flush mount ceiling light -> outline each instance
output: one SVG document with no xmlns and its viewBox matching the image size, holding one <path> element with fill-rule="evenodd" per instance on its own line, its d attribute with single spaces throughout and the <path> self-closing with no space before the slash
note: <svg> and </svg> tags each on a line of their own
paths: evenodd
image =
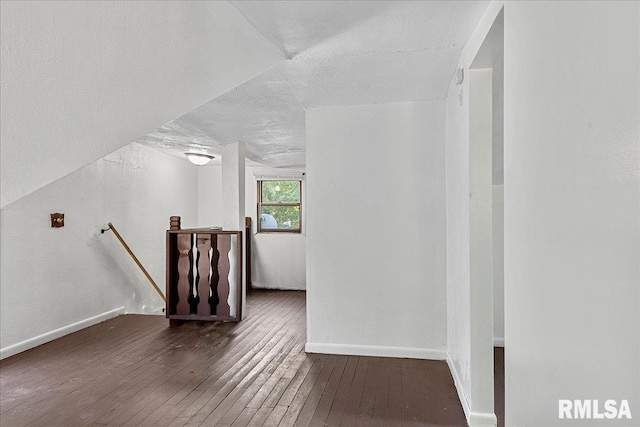
<svg viewBox="0 0 640 427">
<path fill-rule="evenodd" d="M 192 164 L 200 166 L 205 165 L 211 161 L 215 157 L 210 155 L 199 153 L 185 153 L 185 155 Z"/>
</svg>

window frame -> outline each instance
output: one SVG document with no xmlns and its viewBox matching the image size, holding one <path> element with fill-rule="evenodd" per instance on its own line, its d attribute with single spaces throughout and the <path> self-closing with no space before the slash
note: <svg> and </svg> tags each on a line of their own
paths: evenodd
<svg viewBox="0 0 640 427">
<path fill-rule="evenodd" d="M 275 180 L 258 180 L 257 183 L 258 187 L 257 194 L 257 234 L 279 233 L 302 234 L 303 226 L 303 208 L 302 204 L 303 200 L 303 187 L 301 179 L 279 179 Z M 298 206 L 300 219 L 299 222 L 299 228 L 295 229 L 279 228 L 267 228 L 263 229 L 261 225 L 262 223 L 261 218 L 263 206 L 286 207 L 293 207 Z M 262 198 L 262 184 L 269 181 L 290 182 L 297 182 L 299 186 L 299 202 L 295 203 L 279 203 L 271 202 L 263 203 Z"/>
</svg>

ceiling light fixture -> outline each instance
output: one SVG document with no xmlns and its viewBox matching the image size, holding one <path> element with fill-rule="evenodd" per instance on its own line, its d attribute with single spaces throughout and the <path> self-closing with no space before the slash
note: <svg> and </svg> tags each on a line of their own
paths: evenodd
<svg viewBox="0 0 640 427">
<path fill-rule="evenodd" d="M 200 153 L 185 153 L 185 155 L 188 159 L 189 161 L 195 165 L 200 166 L 206 165 L 208 163 L 213 159 L 214 159 L 214 156 L 209 155 Z"/>
</svg>

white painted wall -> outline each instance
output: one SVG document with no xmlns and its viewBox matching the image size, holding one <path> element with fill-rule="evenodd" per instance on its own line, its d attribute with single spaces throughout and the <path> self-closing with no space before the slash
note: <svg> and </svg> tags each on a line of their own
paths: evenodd
<svg viewBox="0 0 640 427">
<path fill-rule="evenodd" d="M 305 168 L 278 168 L 248 167 L 246 177 L 246 216 L 252 217 L 253 238 L 252 243 L 253 247 L 252 258 L 252 284 L 254 288 L 300 290 L 306 289 L 306 211 L 306 182 L 303 182 L 302 204 L 303 214 L 303 232 L 299 234 L 291 233 L 257 233 L 257 182 L 254 177 L 256 173 L 304 172 Z"/>
<path fill-rule="evenodd" d="M 306 265 L 305 220 L 306 204 L 303 200 L 303 233 L 299 234 L 277 233 L 263 233 L 257 234 L 257 183 L 255 179 L 255 173 L 304 172 L 304 168 L 276 168 L 252 167 L 246 166 L 245 171 L 245 200 L 246 216 L 252 217 L 252 284 L 254 288 L 273 289 L 304 290 L 306 286 Z M 198 189 L 199 187 L 198 226 L 222 225 L 222 170 L 220 166 L 199 167 Z M 304 182 L 303 184 L 303 198 L 306 194 Z"/>
<path fill-rule="evenodd" d="M 101 234 L 100 229 L 108 222 L 112 222 L 160 287 L 165 288 L 165 235 L 170 215 L 181 215 L 183 227 L 195 226 L 197 215 L 197 168 L 186 162 L 138 144 L 132 143 L 1 209 L 0 272 L 0 346 L 3 357 L 12 354 L 6 348 L 18 344 L 13 350 L 22 350 L 20 343 L 45 334 L 44 341 L 56 330 L 124 306 L 126 313 L 161 313 L 164 303 L 125 251 L 111 231 Z M 65 213 L 65 227 L 51 229 L 49 215 L 53 212 Z"/>
<path fill-rule="evenodd" d="M 472 379 L 488 383 L 493 381 L 493 367 L 485 363 L 481 366 L 474 362 L 472 326 L 474 322 L 472 315 L 472 307 L 480 302 L 487 302 L 486 297 L 494 292 L 472 294 L 471 283 L 471 224 L 470 146 L 470 68 L 474 60 L 485 68 L 491 68 L 501 54 L 491 48 L 492 43 L 483 44 L 487 38 L 499 46 L 500 36 L 499 27 L 492 27 L 503 5 L 499 0 L 491 3 L 462 52 L 458 67 L 464 69 L 465 78 L 460 86 L 452 81 L 446 101 L 446 225 L 447 325 L 447 357 L 460 399 L 471 426 L 493 425 L 493 412 L 479 412 L 477 403 L 483 399 L 482 384 L 474 386 Z M 492 324 L 493 316 L 488 313 L 485 317 Z M 490 347 L 493 337 L 484 337 Z M 491 188 L 492 178 L 488 177 L 487 187 Z M 480 405 L 480 411 L 484 411 L 487 405 Z"/>
<path fill-rule="evenodd" d="M 493 189 L 492 193 L 493 201 L 492 205 L 493 209 L 492 218 L 493 232 L 493 314 L 494 346 L 504 346 L 504 211 L 504 185 L 504 61 L 503 56 L 494 65 L 492 72 L 492 127 L 493 155 L 492 161 Z"/>
<path fill-rule="evenodd" d="M 245 227 L 245 142 L 235 142 L 224 146 L 222 152 L 222 208 L 223 212 L 222 229 L 229 230 L 244 231 Z M 238 250 L 238 245 L 242 248 L 242 242 L 232 238 L 229 258 L 230 266 L 229 283 L 239 283 L 241 287 L 241 320 L 246 316 L 246 264 L 245 249 L 241 249 L 240 258 L 234 256 Z M 238 316 L 235 308 L 237 304 L 236 294 L 231 293 L 228 300 L 231 316 Z M 238 278 L 236 272 L 239 263 L 242 277 Z"/>
<path fill-rule="evenodd" d="M 493 210 L 492 214 L 493 236 L 493 334 L 495 346 L 504 346 L 504 185 L 493 185 L 492 196 L 492 204 Z"/>
<path fill-rule="evenodd" d="M 406 357 L 444 358 L 446 339 L 445 228 L 445 127 L 445 110 L 443 101 L 432 101 L 317 108 L 307 110 L 306 123 L 307 147 L 307 351 L 318 352 L 384 355 Z"/>
<path fill-rule="evenodd" d="M 222 169 L 219 164 L 214 166 L 206 166 L 198 167 L 198 227 L 221 226 L 223 222 L 222 193 Z"/>
<path fill-rule="evenodd" d="M 506 425 L 521 426 L 637 426 L 640 419 L 640 147 L 640 2 L 585 2 L 508 2 L 505 6 L 505 298 L 506 382 Z M 634 417 L 629 420 L 558 420 L 558 399 L 569 399 L 628 400 Z"/>
<path fill-rule="evenodd" d="M 223 149 L 222 162 L 222 198 L 223 218 L 222 223 L 223 229 L 232 230 L 244 230 L 245 224 L 245 144 L 241 142 L 226 145 Z"/>
<path fill-rule="evenodd" d="M 470 262 L 469 243 L 470 235 L 469 212 L 469 138 L 468 79 L 462 86 L 453 86 L 450 90 L 446 103 L 446 220 L 447 241 L 446 248 L 447 280 L 447 352 L 450 365 L 463 406 L 468 406 L 467 397 L 471 393 L 470 374 L 470 336 Z"/>
<path fill-rule="evenodd" d="M 492 117 L 493 153 L 492 165 L 493 185 L 504 185 L 504 91 L 504 58 L 502 55 L 493 66 L 492 71 L 492 108 L 493 112 Z"/>
<path fill-rule="evenodd" d="M 118 2 L 43 2 L 1 1 L 0 6 L 1 73 L 0 130 L 2 134 L 1 148 L 1 207 L 5 206 L 138 138 L 171 120 L 188 112 L 283 60 L 285 55 L 269 42 L 228 2 Z"/>
<path fill-rule="evenodd" d="M 493 369 L 494 365 L 493 330 L 493 247 L 492 210 L 492 68 L 472 69 L 468 72 L 470 94 L 469 107 L 470 120 L 469 157 L 469 210 L 470 232 L 470 275 L 471 347 L 471 375 L 470 424 L 474 425 L 481 424 L 472 418 L 478 418 L 477 414 L 486 419 L 486 425 L 496 425 L 495 417 L 489 420 L 494 412 L 494 394 Z"/>
</svg>

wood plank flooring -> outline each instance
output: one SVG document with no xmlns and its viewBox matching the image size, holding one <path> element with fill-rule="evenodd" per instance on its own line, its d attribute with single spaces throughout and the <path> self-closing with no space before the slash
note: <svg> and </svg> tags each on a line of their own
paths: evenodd
<svg viewBox="0 0 640 427">
<path fill-rule="evenodd" d="M 494 347 L 494 408 L 498 421 L 498 427 L 505 427 L 505 377 L 504 354 L 505 349 L 501 347 Z"/>
<path fill-rule="evenodd" d="M 0 362 L 0 425 L 7 426 L 270 426 L 465 426 L 466 422 L 446 363 L 441 361 L 308 354 L 304 353 L 305 335 L 305 292 L 257 291 L 248 296 L 248 317 L 240 323 L 188 323 L 172 328 L 163 316 L 124 315 L 72 334 Z"/>
</svg>

